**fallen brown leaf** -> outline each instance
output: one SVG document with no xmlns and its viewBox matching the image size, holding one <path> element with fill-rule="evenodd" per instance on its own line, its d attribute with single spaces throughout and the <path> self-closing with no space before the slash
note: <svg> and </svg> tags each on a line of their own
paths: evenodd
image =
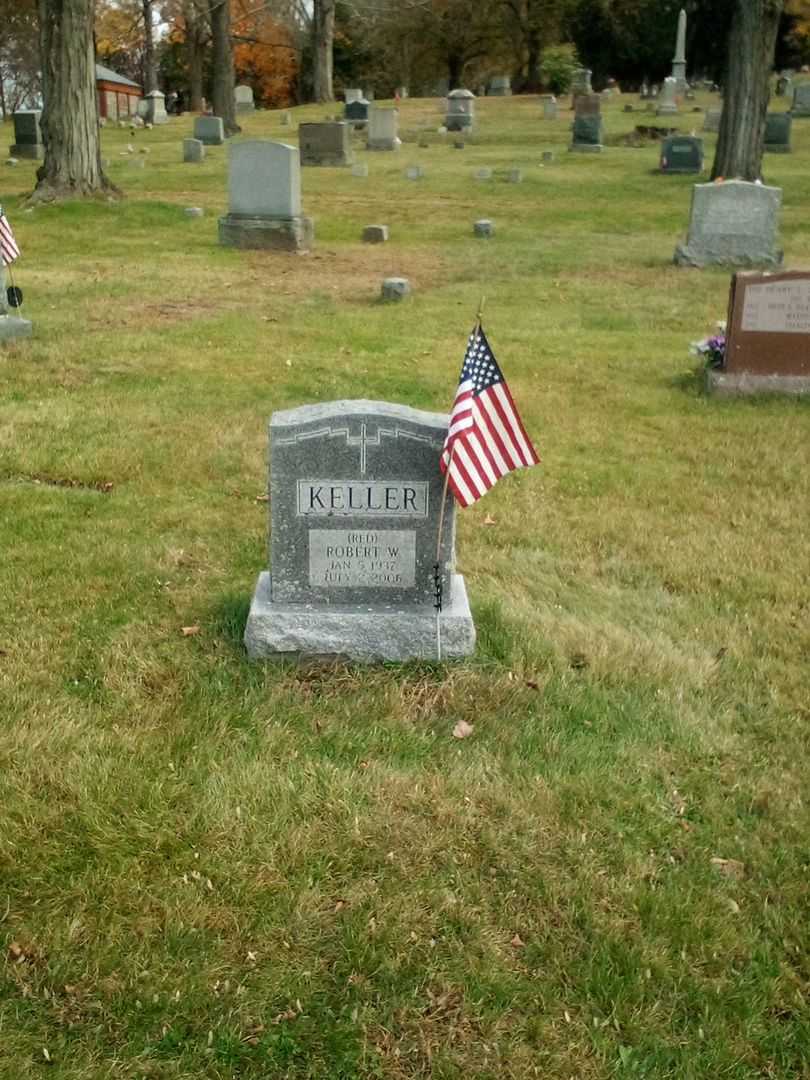
<svg viewBox="0 0 810 1080">
<path fill-rule="evenodd" d="M 511 940 L 510 944 L 515 948 L 521 948 L 525 946 L 525 943 L 517 932 Z"/>
<path fill-rule="evenodd" d="M 191 625 L 189 626 L 185 626 L 180 629 L 184 637 L 187 637 L 197 635 L 200 631 L 200 625 Z"/>
<path fill-rule="evenodd" d="M 721 873 L 728 877 L 739 879 L 743 877 L 745 873 L 745 866 L 741 861 L 734 859 L 727 859 L 719 857 L 712 857 L 710 861 L 713 866 Z"/>
<path fill-rule="evenodd" d="M 485 526 L 493 526 L 497 524 L 496 520 L 489 515 L 487 515 L 484 520 L 482 524 Z"/>
<path fill-rule="evenodd" d="M 454 738 L 459 739 L 463 739 L 468 737 L 474 733 L 474 726 L 463 720 L 459 720 L 455 725 L 452 732 Z"/>
</svg>

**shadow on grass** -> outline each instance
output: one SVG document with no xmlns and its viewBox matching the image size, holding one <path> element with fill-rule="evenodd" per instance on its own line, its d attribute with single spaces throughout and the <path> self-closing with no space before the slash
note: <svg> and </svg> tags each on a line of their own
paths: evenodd
<svg viewBox="0 0 810 1080">
<path fill-rule="evenodd" d="M 218 637 L 237 655 L 243 660 L 246 656 L 243 640 L 245 628 L 250 607 L 250 598 L 242 593 L 231 593 L 221 597 L 212 605 L 210 623 L 213 632 Z"/>
<path fill-rule="evenodd" d="M 667 384 L 689 396 L 696 397 L 701 397 L 706 396 L 705 385 L 705 372 L 703 366 L 698 366 L 690 371 L 679 373 L 667 380 Z"/>
</svg>

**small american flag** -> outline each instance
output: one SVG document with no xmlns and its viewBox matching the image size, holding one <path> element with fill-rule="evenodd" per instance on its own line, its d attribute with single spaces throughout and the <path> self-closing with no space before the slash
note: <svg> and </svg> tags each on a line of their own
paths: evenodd
<svg viewBox="0 0 810 1080">
<path fill-rule="evenodd" d="M 0 208 L 0 258 L 3 266 L 8 266 L 20 255 L 20 251 L 15 239 L 9 223 L 1 207 Z"/>
<path fill-rule="evenodd" d="M 525 430 L 501 371 L 479 322 L 470 337 L 463 365 L 440 463 L 442 474 L 449 468 L 449 485 L 461 507 L 469 506 L 486 493 L 501 477 L 518 468 L 531 466 L 539 462 L 539 458 Z"/>
</svg>

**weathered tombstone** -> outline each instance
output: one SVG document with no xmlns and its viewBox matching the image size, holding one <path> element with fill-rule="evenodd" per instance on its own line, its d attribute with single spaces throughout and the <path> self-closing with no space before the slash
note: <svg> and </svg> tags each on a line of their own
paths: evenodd
<svg viewBox="0 0 810 1080">
<path fill-rule="evenodd" d="M 362 234 L 362 242 L 375 244 L 387 242 L 389 238 L 389 231 L 387 225 L 369 225 L 364 227 Z"/>
<path fill-rule="evenodd" d="M 511 79 L 509 76 L 493 76 L 490 81 L 488 94 L 491 96 L 512 96 Z"/>
<path fill-rule="evenodd" d="M 494 232 L 494 227 L 492 221 L 489 219 L 481 219 L 473 223 L 473 232 L 475 237 L 482 238 L 488 238 L 492 236 Z"/>
<path fill-rule="evenodd" d="M 700 267 L 710 264 L 730 266 L 758 266 L 781 265 L 783 252 L 776 249 L 778 218 L 782 194 L 781 189 L 739 180 L 694 185 L 687 242 L 677 246 L 674 257 L 675 264 Z"/>
<path fill-rule="evenodd" d="M 799 83 L 794 89 L 791 112 L 794 117 L 806 117 L 810 116 L 810 82 Z"/>
<path fill-rule="evenodd" d="M 408 279 L 401 277 L 391 277 L 383 280 L 381 288 L 381 299 L 385 301 L 400 301 L 408 297 L 411 293 L 411 287 Z"/>
<path fill-rule="evenodd" d="M 578 152 L 599 152 L 603 149 L 602 140 L 601 97 L 597 94 L 578 94 L 575 99 L 575 116 L 572 128 L 573 138 L 568 150 Z"/>
<path fill-rule="evenodd" d="M 13 113 L 14 137 L 14 143 L 10 148 L 11 157 L 40 160 L 44 155 L 40 122 L 41 116 L 41 110 L 20 110 Z"/>
<path fill-rule="evenodd" d="M 710 391 L 728 395 L 767 392 L 810 393 L 810 271 L 785 271 L 780 273 L 736 272 L 731 282 L 727 339 L 723 367 L 707 371 L 707 386 Z"/>
<path fill-rule="evenodd" d="M 183 163 L 199 163 L 203 161 L 205 156 L 205 145 L 198 139 L 183 139 Z"/>
<path fill-rule="evenodd" d="M 681 9 L 679 13 L 676 42 L 675 56 L 672 63 L 671 76 L 675 81 L 677 93 L 682 94 L 687 90 L 685 49 L 686 37 L 686 26 L 687 18 L 685 9 Z"/>
<path fill-rule="evenodd" d="M 445 126 L 448 131 L 471 131 L 474 125 L 475 115 L 475 96 L 468 89 L 455 89 L 447 95 L 447 104 L 445 122 Z"/>
<path fill-rule="evenodd" d="M 573 75 L 570 90 L 573 99 L 576 95 L 581 94 L 589 95 L 593 93 L 591 82 L 591 71 L 588 69 L 580 68 L 575 71 Z"/>
<path fill-rule="evenodd" d="M 776 96 L 787 96 L 791 93 L 792 87 L 792 79 L 788 76 L 782 75 L 776 80 L 775 92 Z"/>
<path fill-rule="evenodd" d="M 312 246 L 314 233 L 312 221 L 301 214 L 300 162 L 298 149 L 282 143 L 256 140 L 231 144 L 229 155 L 229 213 L 219 220 L 219 241 L 222 245 L 243 248 L 294 251 L 308 250 Z"/>
<path fill-rule="evenodd" d="M 245 84 L 241 84 L 234 87 L 234 95 L 236 113 L 255 112 L 254 95 L 253 90 L 251 86 Z"/>
<path fill-rule="evenodd" d="M 199 116 L 194 119 L 193 137 L 206 145 L 221 145 L 225 142 L 225 138 L 223 122 L 220 117 L 210 116 Z"/>
<path fill-rule="evenodd" d="M 703 169 L 703 144 L 702 139 L 692 136 L 680 135 L 673 135 L 662 140 L 661 145 L 659 169 L 662 174 L 700 173 Z"/>
<path fill-rule="evenodd" d="M 290 656 L 337 656 L 365 662 L 460 658 L 474 651 L 475 633 L 463 578 L 454 573 L 455 505 L 449 497 L 442 524 L 438 574 L 443 598 L 441 613 L 436 611 L 435 566 L 443 483 L 438 464 L 449 417 L 393 404 L 361 400 L 309 405 L 272 414 L 270 422 L 270 571 L 260 573 L 245 630 L 245 643 L 250 659 Z"/>
<path fill-rule="evenodd" d="M 346 105 L 359 100 L 364 100 L 362 89 L 358 88 L 347 88 L 344 92 L 344 100 Z"/>
<path fill-rule="evenodd" d="M 375 108 L 369 110 L 367 145 L 367 149 L 371 150 L 390 151 L 398 150 L 401 144 L 398 135 L 398 110 L 394 108 Z"/>
<path fill-rule="evenodd" d="M 769 112 L 766 116 L 766 122 L 764 140 L 764 147 L 765 151 L 776 153 L 791 153 L 791 133 L 792 117 L 790 113 L 781 112 L 773 113 Z"/>
<path fill-rule="evenodd" d="M 556 98 L 552 95 L 546 95 L 543 99 L 544 120 L 557 120 L 558 116 L 558 104 Z"/>
<path fill-rule="evenodd" d="M 703 131 L 710 133 L 715 133 L 719 132 L 720 121 L 722 113 L 722 108 L 708 109 L 705 114 L 704 120 Z"/>
<path fill-rule="evenodd" d="M 353 128 L 358 130 L 366 127 L 368 122 L 369 104 L 367 100 L 360 98 L 347 103 L 344 110 L 344 115 L 345 119 Z"/>
<path fill-rule="evenodd" d="M 301 164 L 305 166 L 343 166 L 351 164 L 352 154 L 349 139 L 349 125 L 344 121 L 337 122 L 307 123 L 299 125 L 299 141 Z"/>
<path fill-rule="evenodd" d="M 165 107 L 165 97 L 163 93 L 157 89 L 144 96 L 147 103 L 147 109 L 146 114 L 143 118 L 147 123 L 156 124 L 160 124 L 167 123 L 169 119 Z"/>
<path fill-rule="evenodd" d="M 676 98 L 677 92 L 677 84 L 675 79 L 671 77 L 667 77 L 664 81 L 662 90 L 656 110 L 656 115 L 674 115 L 678 113 L 678 106 Z"/>
</svg>

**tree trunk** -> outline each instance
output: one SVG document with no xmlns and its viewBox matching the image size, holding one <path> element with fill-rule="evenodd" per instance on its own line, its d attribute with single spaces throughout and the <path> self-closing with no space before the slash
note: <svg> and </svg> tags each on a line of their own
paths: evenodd
<svg viewBox="0 0 810 1080">
<path fill-rule="evenodd" d="M 191 112 L 198 112 L 202 111 L 204 53 L 207 35 L 202 17 L 195 3 L 191 2 L 187 4 L 184 11 L 185 31 L 185 46 L 188 59 L 189 71 L 189 99 L 187 107 Z"/>
<path fill-rule="evenodd" d="M 64 197 L 117 193 L 117 189 L 107 180 L 101 165 L 97 94 L 95 81 L 94 30 L 94 0 L 39 0 L 40 40 L 43 105 L 41 124 L 45 159 L 37 174 L 37 186 L 31 198 L 41 202 Z"/>
<path fill-rule="evenodd" d="M 153 8 L 152 0 L 142 0 L 142 7 L 144 26 L 144 93 L 148 94 L 158 89 L 155 55 L 152 12 Z"/>
<path fill-rule="evenodd" d="M 313 57 L 314 61 L 313 84 L 313 99 L 318 102 L 330 102 L 334 100 L 333 85 L 333 51 L 335 12 L 335 0 L 314 0 L 312 23 L 313 31 Z"/>
<path fill-rule="evenodd" d="M 448 83 L 448 90 L 458 89 L 462 88 L 462 76 L 464 65 L 461 55 L 449 55 L 447 59 Z"/>
<path fill-rule="evenodd" d="M 236 120 L 234 93 L 235 79 L 231 34 L 230 0 L 210 0 L 209 10 L 213 49 L 213 76 L 212 97 L 213 113 L 222 119 L 226 137 L 242 131 Z"/>
<path fill-rule="evenodd" d="M 737 0 L 728 41 L 728 57 L 723 106 L 711 178 L 741 179 L 749 181 L 760 179 L 763 150 L 765 121 L 770 91 L 770 78 L 774 57 L 776 39 L 784 0 Z"/>
<path fill-rule="evenodd" d="M 529 30 L 526 41 L 527 49 L 527 68 L 526 89 L 530 92 L 535 93 L 539 91 L 541 82 L 540 64 L 541 50 L 541 42 L 540 33 L 535 30 Z"/>
</svg>

